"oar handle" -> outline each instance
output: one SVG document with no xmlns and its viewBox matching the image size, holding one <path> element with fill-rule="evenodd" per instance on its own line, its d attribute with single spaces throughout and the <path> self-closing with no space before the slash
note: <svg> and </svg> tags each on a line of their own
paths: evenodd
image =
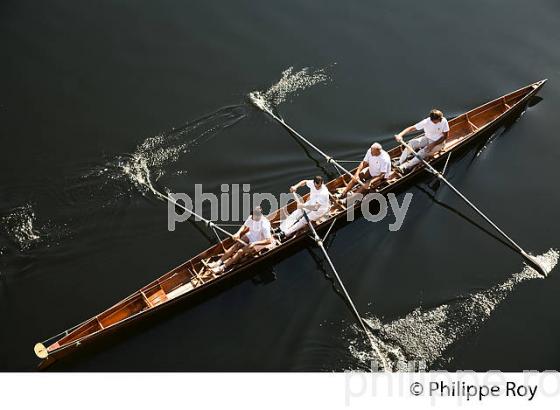
<svg viewBox="0 0 560 410">
<path fill-rule="evenodd" d="M 301 202 L 299 197 L 297 193 L 297 192 L 294 191 L 296 190 L 292 191 L 291 192 L 294 198 L 294 200 L 298 205 L 302 203 Z"/>
</svg>

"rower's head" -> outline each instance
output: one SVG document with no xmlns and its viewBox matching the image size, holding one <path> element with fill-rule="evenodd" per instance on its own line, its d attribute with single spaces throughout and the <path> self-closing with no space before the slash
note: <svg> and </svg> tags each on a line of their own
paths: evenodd
<svg viewBox="0 0 560 410">
<path fill-rule="evenodd" d="M 377 143 L 372 144 L 371 149 L 371 154 L 374 156 L 378 156 L 381 154 L 382 148 L 381 144 Z"/>
<path fill-rule="evenodd" d="M 323 184 L 323 177 L 321 176 L 315 176 L 313 180 L 314 184 L 316 189 L 320 189 Z"/>
<path fill-rule="evenodd" d="M 251 213 L 252 219 L 256 221 L 258 221 L 262 218 L 263 214 L 262 208 L 260 206 L 256 206 Z"/>
<path fill-rule="evenodd" d="M 431 121 L 435 124 L 436 124 L 442 121 L 443 115 L 443 114 L 440 110 L 434 109 L 432 109 L 429 114 L 429 117 Z"/>
</svg>

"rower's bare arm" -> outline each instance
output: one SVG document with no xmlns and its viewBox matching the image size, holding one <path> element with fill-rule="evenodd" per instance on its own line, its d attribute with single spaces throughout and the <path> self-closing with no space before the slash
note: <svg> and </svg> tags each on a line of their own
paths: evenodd
<svg viewBox="0 0 560 410">
<path fill-rule="evenodd" d="M 398 141 L 402 140 L 403 136 L 409 133 L 416 131 L 416 127 L 413 125 L 402 130 L 399 134 L 395 135 L 395 139 Z"/>
<path fill-rule="evenodd" d="M 359 165 L 354 175 L 354 180 L 356 180 L 357 181 L 361 172 L 368 163 L 366 161 L 362 161 Z"/>
<path fill-rule="evenodd" d="M 391 172 L 388 173 L 382 173 L 372 178 L 369 182 L 369 186 L 373 186 L 387 177 L 385 176 L 391 173 Z"/>
<path fill-rule="evenodd" d="M 348 191 L 352 188 L 359 179 L 360 171 L 361 173 L 364 168 L 364 167 L 368 165 L 366 161 L 362 161 L 359 165 L 355 173 L 342 193 L 342 196 L 346 195 Z"/>
<path fill-rule="evenodd" d="M 272 238 L 262 240 L 253 242 L 249 245 L 251 247 L 249 248 L 254 248 L 255 246 L 268 245 L 272 243 Z"/>
<path fill-rule="evenodd" d="M 274 240 L 272 236 L 269 231 L 269 234 L 270 236 L 261 240 L 253 242 L 250 245 L 250 247 L 253 247 L 263 245 L 268 245 L 274 243 Z"/>
<path fill-rule="evenodd" d="M 445 140 L 449 140 L 451 135 L 449 131 L 445 131 L 447 132 L 443 132 L 444 138 Z"/>
<path fill-rule="evenodd" d="M 318 209 L 319 205 L 316 203 L 310 203 L 309 201 L 301 204 L 300 203 L 300 208 L 302 208 L 308 211 L 314 211 Z"/>
<path fill-rule="evenodd" d="M 237 232 L 233 235 L 234 237 L 234 238 L 238 239 L 246 233 L 249 229 L 247 226 L 243 225 L 242 225 Z"/>
<path fill-rule="evenodd" d="M 449 137 L 449 132 L 443 132 L 442 135 L 443 133 L 442 137 L 435 141 L 430 143 L 430 144 L 426 147 L 428 152 L 433 150 L 433 148 L 440 144 L 444 143 Z"/>
<path fill-rule="evenodd" d="M 298 189 L 306 184 L 307 180 L 303 180 L 301 181 L 295 185 L 294 184 L 291 188 L 290 186 L 290 192 L 296 192 L 297 190 Z"/>
</svg>

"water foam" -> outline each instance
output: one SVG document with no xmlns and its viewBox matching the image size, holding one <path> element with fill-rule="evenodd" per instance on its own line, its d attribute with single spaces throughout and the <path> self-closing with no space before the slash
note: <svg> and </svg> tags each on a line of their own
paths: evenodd
<svg viewBox="0 0 560 410">
<path fill-rule="evenodd" d="M 143 195 L 160 193 L 153 185 L 168 171 L 169 167 L 183 156 L 195 150 L 197 146 L 212 139 L 221 131 L 235 124 L 246 117 L 246 107 L 242 105 L 236 105 L 223 108 L 182 126 L 156 136 L 146 138 L 131 154 L 119 155 L 109 161 L 104 165 L 87 174 L 86 177 L 99 176 L 106 176 L 108 180 L 121 183 L 123 179 L 131 183 L 132 188 Z"/>
<path fill-rule="evenodd" d="M 29 203 L 14 209 L 7 215 L 1 218 L 0 222 L 3 230 L 11 241 L 15 243 L 22 252 L 29 249 L 41 239 L 41 234 L 34 225 L 36 224 L 36 217 L 32 205 Z"/>
<path fill-rule="evenodd" d="M 458 299 L 450 303 L 427 309 L 418 308 L 401 318 L 385 324 L 378 318 L 372 316 L 365 319 L 370 326 L 378 331 L 370 336 L 383 357 L 374 357 L 371 351 L 357 341 L 359 336 L 355 334 L 350 340 L 349 350 L 352 356 L 362 364 L 369 363 L 373 360 L 390 363 L 390 370 L 398 370 L 398 364 L 414 361 L 423 362 L 429 367 L 435 366 L 437 361 L 443 358 L 447 349 L 454 343 L 469 334 L 477 330 L 484 322 L 488 320 L 493 312 L 514 290 L 519 284 L 530 280 L 543 278 L 538 272 L 529 266 L 525 265 L 522 271 L 514 274 L 505 281 L 484 291 L 474 293 Z M 536 257 L 548 273 L 555 267 L 558 261 L 559 254 L 557 250 L 552 249 L 547 252 Z M 354 327 L 353 331 L 357 333 L 358 329 Z"/>
<path fill-rule="evenodd" d="M 330 80 L 325 68 L 313 70 L 309 67 L 305 67 L 296 72 L 292 66 L 282 72 L 280 80 L 271 86 L 265 91 L 254 91 L 249 94 L 249 98 L 261 109 L 265 108 L 270 109 L 274 108 L 287 101 L 290 96 L 297 96 L 300 92 L 309 88 L 315 85 L 324 83 Z"/>
</svg>

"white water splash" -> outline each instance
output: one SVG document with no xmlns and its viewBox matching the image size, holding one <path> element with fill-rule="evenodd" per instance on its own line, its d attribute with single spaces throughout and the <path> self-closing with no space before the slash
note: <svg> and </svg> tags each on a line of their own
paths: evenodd
<svg viewBox="0 0 560 410">
<path fill-rule="evenodd" d="M 27 250 L 33 246 L 37 242 L 41 239 L 40 233 L 34 226 L 36 219 L 34 211 L 30 203 L 16 208 L 6 216 L 2 217 L 0 220 L 3 230 L 7 235 L 22 251 Z"/>
<path fill-rule="evenodd" d="M 168 172 L 170 167 L 182 156 L 189 153 L 201 144 L 208 141 L 214 137 L 222 130 L 231 126 L 246 117 L 246 108 L 240 104 L 223 108 L 189 123 L 184 126 L 156 136 L 145 139 L 132 154 L 118 156 L 103 166 L 86 175 L 86 177 L 97 176 L 106 176 L 109 181 L 121 181 L 124 176 L 125 181 L 130 182 L 135 191 L 139 191 L 143 195 L 161 193 L 153 186 L 160 178 Z M 186 173 L 183 169 L 180 173 Z"/>
<path fill-rule="evenodd" d="M 250 93 L 249 97 L 253 103 L 262 109 L 266 109 L 270 110 L 287 101 L 288 97 L 292 95 L 298 95 L 298 93 L 317 84 L 325 83 L 330 80 L 324 68 L 315 70 L 305 67 L 298 71 L 294 71 L 294 67 L 290 67 L 283 71 L 280 80 L 265 91 L 255 91 Z"/>
<path fill-rule="evenodd" d="M 495 308 L 508 297 L 520 283 L 530 280 L 543 278 L 538 272 L 529 266 L 525 265 L 522 271 L 513 275 L 505 281 L 487 290 L 468 295 L 453 302 L 429 309 L 418 308 L 404 317 L 384 324 L 378 318 L 372 317 L 365 319 L 368 324 L 378 331 L 370 335 L 382 357 L 374 357 L 371 351 L 358 342 L 359 336 L 353 337 L 350 341 L 349 349 L 352 356 L 363 364 L 369 363 L 373 360 L 390 363 L 391 370 L 398 370 L 398 364 L 415 361 L 425 363 L 428 367 L 433 365 L 444 356 L 446 351 L 451 345 L 467 335 L 477 330 L 483 323 L 489 319 Z M 557 250 L 552 249 L 547 252 L 536 257 L 547 273 L 551 272 L 558 262 L 559 254 Z M 358 328 L 353 328 L 356 333 Z"/>
<path fill-rule="evenodd" d="M 153 181 L 157 181 L 161 176 L 165 174 L 165 166 L 174 162 L 178 159 L 180 155 L 187 152 L 189 147 L 194 146 L 202 136 L 187 142 L 179 142 L 175 144 L 169 144 L 169 141 L 163 136 L 149 137 L 142 143 L 130 157 L 120 157 L 116 164 L 125 176 L 130 180 L 137 190 L 144 194 L 149 192 L 153 193 L 157 192 L 152 183 L 152 169 L 155 173 Z"/>
</svg>

